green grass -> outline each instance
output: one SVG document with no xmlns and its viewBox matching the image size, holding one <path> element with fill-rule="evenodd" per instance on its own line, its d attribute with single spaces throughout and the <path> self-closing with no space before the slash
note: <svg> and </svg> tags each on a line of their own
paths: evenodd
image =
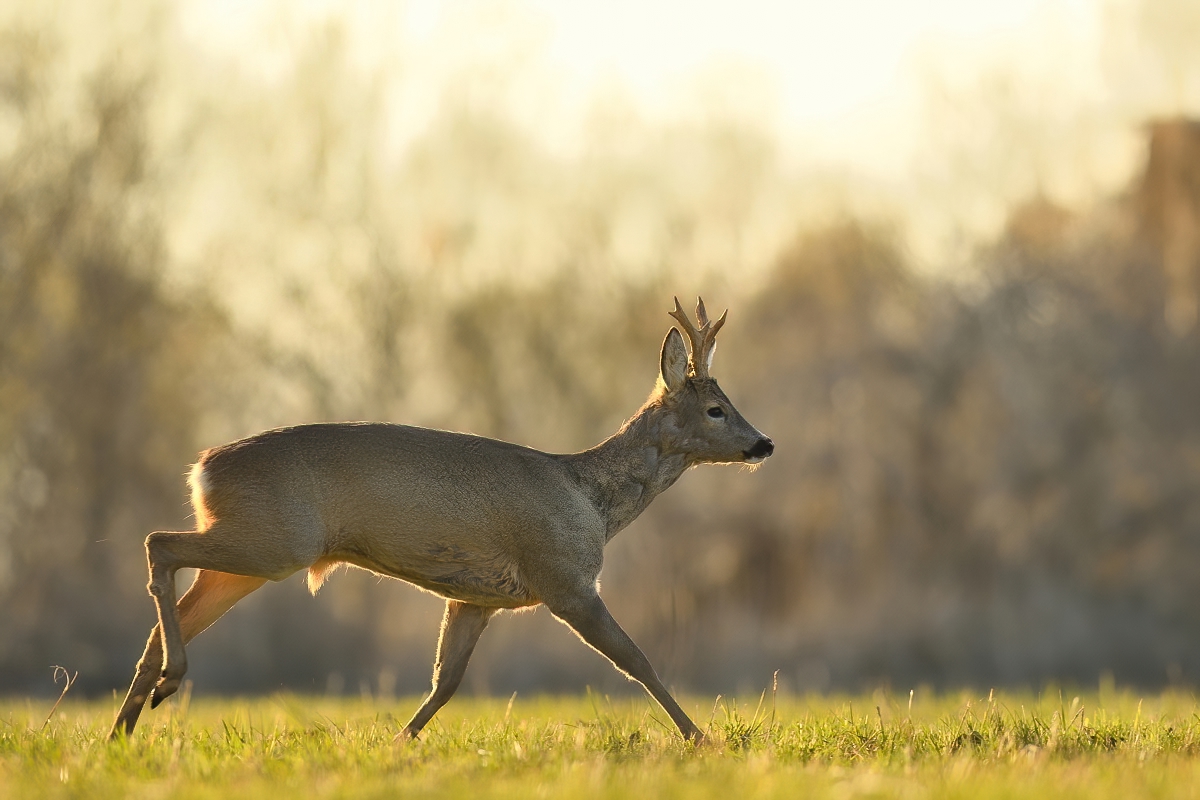
<svg viewBox="0 0 1200 800">
<path fill-rule="evenodd" d="M 393 744 L 393 737 L 418 700 L 350 700 L 286 695 L 257 699 L 172 701 L 156 711 L 147 710 L 134 737 L 110 744 L 105 738 L 116 702 L 63 702 L 45 726 L 50 701 L 0 701 L 0 797 L 160 798 L 349 797 L 530 797 L 687 798 L 819 797 L 988 798 L 1047 796 L 1062 798 L 1200 797 L 1200 705 L 1192 694 L 1176 692 L 1143 697 L 1110 689 L 1102 692 L 936 696 L 918 691 L 910 707 L 908 694 L 748 698 L 736 701 L 689 698 L 683 705 L 710 734 L 707 743 L 697 748 L 681 741 L 659 710 L 640 698 L 612 700 L 597 696 L 505 700 L 455 698 L 415 743 Z"/>
</svg>

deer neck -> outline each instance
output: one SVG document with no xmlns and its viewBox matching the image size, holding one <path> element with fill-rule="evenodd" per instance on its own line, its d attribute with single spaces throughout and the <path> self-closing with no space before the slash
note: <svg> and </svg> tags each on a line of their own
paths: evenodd
<svg viewBox="0 0 1200 800">
<path fill-rule="evenodd" d="M 657 495 L 669 488 L 691 464 L 688 454 L 672 446 L 672 425 L 663 409 L 652 399 L 615 434 L 600 444 L 576 456 L 576 469 L 583 487 L 606 520 L 608 540 L 635 519 Z"/>
</svg>

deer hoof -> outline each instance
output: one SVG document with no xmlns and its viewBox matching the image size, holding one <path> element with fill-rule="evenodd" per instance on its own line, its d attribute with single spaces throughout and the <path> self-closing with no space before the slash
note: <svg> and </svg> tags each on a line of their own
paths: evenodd
<svg viewBox="0 0 1200 800">
<path fill-rule="evenodd" d="M 155 709 L 165 700 L 177 692 L 181 683 L 181 678 L 169 678 L 164 676 L 155 687 L 150 698 L 150 703 L 151 709 Z"/>
</svg>

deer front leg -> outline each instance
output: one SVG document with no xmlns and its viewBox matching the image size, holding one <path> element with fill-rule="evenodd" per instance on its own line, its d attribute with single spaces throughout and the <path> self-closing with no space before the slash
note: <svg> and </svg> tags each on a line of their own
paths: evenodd
<svg viewBox="0 0 1200 800">
<path fill-rule="evenodd" d="M 585 642 L 610 660 L 619 670 L 640 683 L 670 716 L 686 739 L 698 742 L 703 739 L 703 734 L 684 712 L 661 681 L 646 656 L 614 619 L 598 594 L 547 604 L 554 615 L 574 630 Z"/>
<path fill-rule="evenodd" d="M 451 697 L 459 686 L 476 643 L 496 610 L 448 599 L 441 629 L 434 667 L 431 693 L 396 739 L 401 740 L 415 738 L 435 714 Z"/>
</svg>

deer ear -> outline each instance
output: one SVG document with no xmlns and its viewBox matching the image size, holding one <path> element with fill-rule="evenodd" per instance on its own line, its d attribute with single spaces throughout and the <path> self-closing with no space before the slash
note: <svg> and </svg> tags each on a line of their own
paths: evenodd
<svg viewBox="0 0 1200 800">
<path fill-rule="evenodd" d="M 668 391 L 675 391 L 682 387 L 686 381 L 688 365 L 688 355 L 686 346 L 681 335 L 677 329 L 673 328 L 668 333 L 663 344 L 661 356 L 661 378 Z"/>
</svg>

